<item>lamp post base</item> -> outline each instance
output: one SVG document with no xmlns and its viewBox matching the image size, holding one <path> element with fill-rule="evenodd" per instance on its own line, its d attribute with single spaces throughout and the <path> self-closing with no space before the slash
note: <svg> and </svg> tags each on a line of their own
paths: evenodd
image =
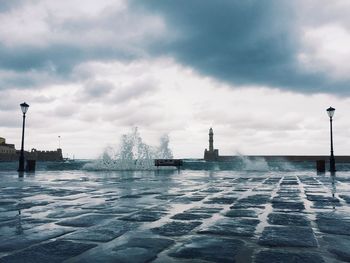
<svg viewBox="0 0 350 263">
<path fill-rule="evenodd" d="M 24 157 L 25 156 L 21 154 L 19 159 L 19 163 L 18 172 L 23 172 L 25 171 L 25 167 L 24 162 L 25 162 Z"/>
<path fill-rule="evenodd" d="M 333 157 L 331 154 L 330 161 L 330 172 L 332 173 L 336 172 L 335 161 L 334 155 Z"/>
</svg>

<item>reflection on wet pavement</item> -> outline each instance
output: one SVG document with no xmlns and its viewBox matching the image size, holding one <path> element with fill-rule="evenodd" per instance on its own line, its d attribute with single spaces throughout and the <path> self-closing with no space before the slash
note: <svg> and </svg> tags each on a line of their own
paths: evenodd
<svg viewBox="0 0 350 263">
<path fill-rule="evenodd" d="M 19 179 L 15 173 L 1 172 L 0 201 L 0 262 L 186 262 L 350 262 L 350 173 L 340 171 L 336 176 L 318 175 L 309 171 L 283 172 L 193 171 L 185 170 L 180 172 L 98 172 L 72 171 L 42 172 Z"/>
</svg>

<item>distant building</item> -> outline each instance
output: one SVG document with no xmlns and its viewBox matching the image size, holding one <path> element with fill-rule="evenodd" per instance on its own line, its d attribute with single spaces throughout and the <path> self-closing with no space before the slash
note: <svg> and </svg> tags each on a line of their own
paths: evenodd
<svg viewBox="0 0 350 263">
<path fill-rule="evenodd" d="M 219 151 L 218 149 L 214 149 L 214 144 L 213 146 L 214 141 L 213 137 L 214 137 L 213 129 L 211 127 L 209 130 L 209 150 L 205 149 L 204 156 L 204 160 L 209 161 L 218 161 L 219 155 Z"/>
<path fill-rule="evenodd" d="M 36 149 L 32 149 L 31 152 L 25 151 L 24 150 L 25 159 L 29 160 L 46 161 L 63 161 L 62 149 L 58 149 L 55 151 L 37 151 Z M 2 137 L 0 137 L 0 161 L 16 161 L 19 159 L 20 151 L 15 149 L 15 145 L 13 144 L 8 144 L 6 143 L 6 139 Z"/>
<path fill-rule="evenodd" d="M 39 151 L 33 148 L 31 151 L 27 153 L 28 159 L 30 159 L 40 161 L 62 161 L 63 159 L 62 153 L 62 149 L 59 148 L 55 151 Z"/>
<path fill-rule="evenodd" d="M 16 154 L 16 150 L 14 144 L 8 144 L 6 143 L 6 139 L 1 137 L 0 138 L 0 154 Z"/>
</svg>

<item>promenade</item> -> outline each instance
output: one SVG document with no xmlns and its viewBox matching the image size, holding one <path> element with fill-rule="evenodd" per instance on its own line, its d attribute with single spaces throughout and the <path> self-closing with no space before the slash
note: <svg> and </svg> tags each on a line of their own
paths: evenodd
<svg viewBox="0 0 350 263">
<path fill-rule="evenodd" d="M 123 172 L 41 171 L 20 179 L 16 177 L 16 173 L 0 172 L 0 262 L 188 262 L 253 262 L 260 263 L 283 262 L 350 262 L 350 173 L 340 171 L 333 180 L 329 175 L 316 175 L 314 171 L 276 172 L 197 171 L 184 170 L 179 172 Z"/>
</svg>

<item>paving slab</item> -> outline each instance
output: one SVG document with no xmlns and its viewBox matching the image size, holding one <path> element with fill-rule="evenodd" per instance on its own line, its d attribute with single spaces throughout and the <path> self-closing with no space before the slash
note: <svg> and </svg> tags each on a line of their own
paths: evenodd
<svg viewBox="0 0 350 263">
<path fill-rule="evenodd" d="M 78 255 L 96 246 L 95 244 L 87 244 L 61 240 L 50 242 L 43 244 L 37 245 L 23 250 L 14 254 L 0 258 L 0 262 L 33 263 L 61 262 L 67 259 Z"/>
<path fill-rule="evenodd" d="M 334 213 L 319 213 L 317 216 L 316 222 L 320 231 L 326 233 L 342 235 L 346 235 L 350 236 L 350 218 L 349 218 L 345 215 L 338 214 Z"/>
<path fill-rule="evenodd" d="M 331 196 L 333 195 L 328 195 L 312 194 L 307 194 L 307 199 L 311 201 L 326 202 L 331 202 L 338 203 L 341 201 L 338 198 L 334 197 Z"/>
<path fill-rule="evenodd" d="M 212 214 L 210 213 L 206 213 L 188 212 L 184 212 L 175 215 L 171 217 L 172 219 L 181 220 L 197 220 L 204 219 L 212 217 Z"/>
<path fill-rule="evenodd" d="M 109 215 L 93 214 L 86 214 L 88 215 L 84 215 L 76 217 L 63 220 L 56 223 L 56 224 L 64 226 L 79 227 L 89 227 L 100 223 L 104 221 L 105 220 L 112 218 L 114 216 Z"/>
<path fill-rule="evenodd" d="M 350 262 L 350 236 L 340 236 L 342 237 L 336 236 L 332 237 L 327 236 L 322 238 L 328 243 L 328 250 L 341 260 L 348 262 Z"/>
<path fill-rule="evenodd" d="M 206 204 L 231 204 L 236 200 L 238 199 L 234 197 L 215 197 L 213 198 L 212 198 L 204 202 Z"/>
<path fill-rule="evenodd" d="M 188 203 L 186 204 L 190 203 L 200 201 L 204 199 L 206 197 L 198 196 L 184 196 L 186 197 L 181 197 L 174 199 L 174 201 L 172 202 L 179 203 Z"/>
<path fill-rule="evenodd" d="M 25 231 L 21 234 L 9 237 L 7 236 L 0 236 L 0 252 L 4 252 L 13 251 L 19 249 L 24 248 L 37 243 L 61 236 L 74 231 L 72 228 L 66 228 L 52 225 L 48 226 L 43 225 L 43 226 L 33 228 L 29 230 Z"/>
<path fill-rule="evenodd" d="M 272 201 L 272 207 L 275 209 L 283 210 L 296 211 L 300 211 L 305 210 L 305 207 L 303 202 L 302 201 L 298 202 L 288 201 L 282 202 L 284 201 Z"/>
<path fill-rule="evenodd" d="M 257 210 L 247 209 L 229 209 L 225 214 L 226 217 L 246 217 L 257 218 L 258 214 L 256 211 Z"/>
<path fill-rule="evenodd" d="M 166 213 L 158 211 L 143 210 L 143 211 L 138 212 L 131 215 L 121 217 L 120 220 L 130 221 L 141 222 L 151 222 L 159 220 L 160 218 L 166 214 Z"/>
<path fill-rule="evenodd" d="M 276 227 L 273 226 L 269 227 L 265 227 L 265 228 L 258 242 L 259 244 L 264 246 L 279 247 L 317 247 L 318 245 L 317 241 L 311 228 L 307 227 L 298 227 L 294 226 L 282 227 Z"/>
<path fill-rule="evenodd" d="M 200 234 L 209 234 L 225 236 L 240 236 L 251 237 L 254 235 L 255 229 L 259 222 L 259 220 L 255 219 L 240 219 L 234 220 L 230 218 L 226 218 L 217 221 L 212 225 L 205 227 L 199 229 L 198 232 Z"/>
<path fill-rule="evenodd" d="M 181 245 L 168 255 L 172 257 L 191 260 L 196 259 L 206 260 L 211 262 L 224 263 L 230 263 L 235 262 L 235 257 L 244 246 L 244 242 L 240 240 L 235 239 L 221 238 L 209 236 L 204 236 L 200 237 L 194 237 L 185 243 Z"/>
<path fill-rule="evenodd" d="M 306 253 L 304 252 L 300 253 L 280 251 L 269 250 L 265 250 L 260 252 L 255 256 L 255 258 L 254 262 L 257 263 L 323 263 L 325 262 L 323 258 L 319 255 L 314 253 Z"/>
<path fill-rule="evenodd" d="M 174 241 L 170 239 L 160 238 L 134 238 L 129 240 L 125 243 L 123 245 L 117 246 L 113 248 L 113 262 L 124 263 L 128 263 L 132 262 L 139 263 L 144 263 L 149 262 L 154 259 L 157 258 L 157 254 L 170 246 L 174 244 Z"/>
<path fill-rule="evenodd" d="M 123 221 L 114 221 L 84 229 L 79 229 L 71 234 L 65 236 L 64 238 L 70 240 L 81 240 L 101 242 L 107 242 L 116 238 L 122 235 L 128 231 L 132 228 L 131 224 Z M 135 225 L 132 226 L 135 227 Z"/>
<path fill-rule="evenodd" d="M 57 211 L 52 212 L 47 215 L 48 218 L 55 218 L 59 219 L 62 218 L 66 218 L 78 216 L 89 213 L 89 211 L 87 210 L 78 209 L 68 210 L 62 210 L 58 209 Z"/>
<path fill-rule="evenodd" d="M 158 227 L 151 229 L 154 233 L 165 236 L 182 236 L 187 234 L 191 231 L 198 226 L 202 224 L 202 223 L 197 221 L 185 222 L 174 221 L 166 224 L 160 227 Z"/>
<path fill-rule="evenodd" d="M 268 216 L 268 221 L 271 225 L 275 225 L 294 226 L 310 226 L 310 222 L 308 218 L 304 215 L 297 214 L 283 213 L 270 213 Z"/>
<path fill-rule="evenodd" d="M 347 204 L 350 204 L 350 195 L 339 195 L 339 197 L 345 200 Z"/>
<path fill-rule="evenodd" d="M 201 207 L 195 207 L 188 210 L 186 210 L 186 212 L 197 213 L 203 213 L 212 214 L 220 212 L 222 209 L 221 207 L 205 206 Z"/>
</svg>

